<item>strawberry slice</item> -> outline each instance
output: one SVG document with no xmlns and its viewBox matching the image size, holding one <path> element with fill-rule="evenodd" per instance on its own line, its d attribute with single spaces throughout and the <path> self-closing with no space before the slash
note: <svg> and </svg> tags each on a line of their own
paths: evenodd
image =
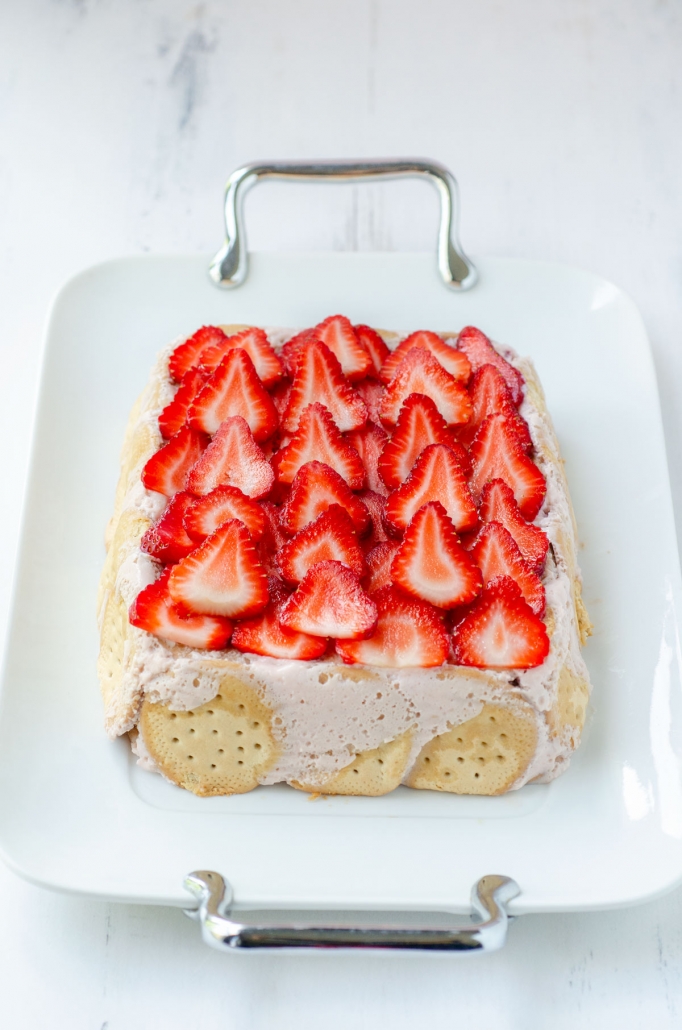
<svg viewBox="0 0 682 1030">
<path fill-rule="evenodd" d="M 464 353 L 469 360 L 473 373 L 486 364 L 490 364 L 496 367 L 507 383 L 514 405 L 518 406 L 523 398 L 523 389 L 525 382 L 522 374 L 500 355 L 487 336 L 475 327 L 470 326 L 463 329 L 458 336 L 457 343 L 458 350 Z"/>
<path fill-rule="evenodd" d="M 479 515 L 481 521 L 486 523 L 496 521 L 502 524 L 509 532 L 516 542 L 523 557 L 532 569 L 539 574 L 543 569 L 549 545 L 548 538 L 542 529 L 526 522 L 520 512 L 511 488 L 501 479 L 494 479 L 486 484 L 482 491 Z"/>
<path fill-rule="evenodd" d="M 534 519 L 542 506 L 546 490 L 546 481 L 541 471 L 522 450 L 515 428 L 504 415 L 497 413 L 488 416 L 480 426 L 470 450 L 472 469 L 470 480 L 471 491 L 475 498 L 479 499 L 486 483 L 497 478 L 502 479 L 512 490 L 522 515 L 529 521 Z"/>
<path fill-rule="evenodd" d="M 380 494 L 370 490 L 364 490 L 359 495 L 359 499 L 367 510 L 371 521 L 370 530 L 367 536 L 363 538 L 361 545 L 365 553 L 378 543 L 386 541 L 388 537 L 384 521 L 386 498 Z"/>
<path fill-rule="evenodd" d="M 185 489 L 188 472 L 199 458 L 207 444 L 207 440 L 204 435 L 184 426 L 169 441 L 150 457 L 142 470 L 141 477 L 143 484 L 148 490 L 155 491 L 170 497 L 174 494 Z"/>
<path fill-rule="evenodd" d="M 363 428 L 351 431 L 346 436 L 346 441 L 353 447 L 360 457 L 365 470 L 367 486 L 371 491 L 384 495 L 388 493 L 379 473 L 379 459 L 388 438 L 385 429 L 369 420 Z"/>
<path fill-rule="evenodd" d="M 208 494 L 219 485 L 232 485 L 251 498 L 260 498 L 268 493 L 274 482 L 274 472 L 254 438 L 245 419 L 237 414 L 224 420 L 212 440 L 191 469 L 187 478 L 187 488 L 196 495 Z"/>
<path fill-rule="evenodd" d="M 501 577 L 484 590 L 480 600 L 456 627 L 453 636 L 453 651 L 456 664 L 481 668 L 514 669 L 532 668 L 541 665 L 549 652 L 549 640 L 544 623 L 532 610 L 523 598 L 519 586 L 510 577 Z"/>
<path fill-rule="evenodd" d="M 279 570 L 276 560 L 277 555 L 290 538 L 282 529 L 279 519 L 279 509 L 270 501 L 263 501 L 259 504 L 264 517 L 264 530 L 263 535 L 257 546 L 259 559 L 270 576 L 279 577 Z"/>
<path fill-rule="evenodd" d="M 181 429 L 185 424 L 189 407 L 206 380 L 206 376 L 199 369 L 191 369 L 183 377 L 180 385 L 173 398 L 160 414 L 158 420 L 159 427 L 162 437 L 168 439 Z"/>
<path fill-rule="evenodd" d="M 400 545 L 397 541 L 385 541 L 377 544 L 364 556 L 368 571 L 363 579 L 363 586 L 367 593 L 372 593 L 387 585 L 392 584 L 391 564 Z"/>
<path fill-rule="evenodd" d="M 479 427 L 487 416 L 494 413 L 501 413 L 508 419 L 517 432 L 522 449 L 527 453 L 531 451 L 533 446 L 528 425 L 515 408 L 508 386 L 498 369 L 489 364 L 483 366 L 476 371 L 469 389 L 473 407 L 473 415 L 471 420 L 460 432 L 460 441 L 467 446 L 472 442 Z"/>
<path fill-rule="evenodd" d="M 429 445 L 439 443 L 450 447 L 466 475 L 469 470 L 469 459 L 461 444 L 454 441 L 452 434 L 432 399 L 421 394 L 416 393 L 409 395 L 401 407 L 396 427 L 391 438 L 386 444 L 379 460 L 379 472 L 388 489 L 395 489 L 404 482 L 423 450 Z"/>
<path fill-rule="evenodd" d="M 280 624 L 279 617 L 282 607 L 288 596 L 280 581 L 273 577 L 269 581 L 270 601 L 263 613 L 258 617 L 240 622 L 235 629 L 232 639 L 232 646 L 239 651 L 284 659 L 311 660 L 321 657 L 326 650 L 327 644 L 325 639 L 288 629 Z"/>
<path fill-rule="evenodd" d="M 284 366 L 270 344 L 265 331 L 259 328 L 250 327 L 226 338 L 202 351 L 200 357 L 201 366 L 209 372 L 213 372 L 228 352 L 237 348 L 242 349 L 248 354 L 260 379 L 265 387 L 271 387 L 280 380 L 284 373 Z"/>
<path fill-rule="evenodd" d="M 281 349 L 281 359 L 283 360 L 287 374 L 292 378 L 295 374 L 299 358 L 305 351 L 308 345 L 315 341 L 320 342 L 312 329 L 306 329 L 290 338 Z"/>
<path fill-rule="evenodd" d="M 388 497 L 386 504 L 386 520 L 399 531 L 406 528 L 419 508 L 431 501 L 439 501 L 458 531 L 466 531 L 473 528 L 478 522 L 477 512 L 464 475 L 455 455 L 449 447 L 443 444 L 432 444 L 425 448 L 418 459 L 406 481 Z"/>
<path fill-rule="evenodd" d="M 470 603 L 480 594 L 483 584 L 481 572 L 476 563 L 461 545 L 452 523 L 440 501 L 432 501 L 420 508 L 415 514 L 406 531 L 392 564 L 391 571 L 393 582 L 408 593 L 442 608 L 452 608 Z"/>
<path fill-rule="evenodd" d="M 283 528 L 292 535 L 297 533 L 313 521 L 332 504 L 338 504 L 347 511 L 358 533 L 363 534 L 369 526 L 370 518 L 367 510 L 361 501 L 357 499 L 341 476 L 329 466 L 319 461 L 311 461 L 301 467 L 294 478 L 290 495 L 280 512 L 280 520 Z"/>
<path fill-rule="evenodd" d="M 283 428 L 292 434 L 296 429 L 304 409 L 314 402 L 321 402 L 329 411 L 341 432 L 361 427 L 367 421 L 367 410 L 365 404 L 343 375 L 338 360 L 325 344 L 313 340 L 301 351 L 296 367 L 288 406 L 282 420 Z"/>
<path fill-rule="evenodd" d="M 366 325 L 361 324 L 353 327 L 360 343 L 369 354 L 371 365 L 368 369 L 367 375 L 378 377 L 382 367 L 390 353 L 389 349 L 381 336 L 373 329 Z"/>
<path fill-rule="evenodd" d="M 360 578 L 365 572 L 365 565 L 352 520 L 343 508 L 336 504 L 332 505 L 284 546 L 276 557 L 283 579 L 291 583 L 299 583 L 312 566 L 321 561 L 334 560 L 342 563 L 347 566 Z"/>
<path fill-rule="evenodd" d="M 471 557 L 475 560 L 483 574 L 483 581 L 486 586 L 499 577 L 508 576 L 518 584 L 524 598 L 536 615 L 542 616 L 545 609 L 545 590 L 538 576 L 525 561 L 514 539 L 501 523 L 493 521 L 484 526 L 471 552 Z"/>
<path fill-rule="evenodd" d="M 329 317 L 313 328 L 312 332 L 316 338 L 326 345 L 338 359 L 343 373 L 350 382 L 363 379 L 372 368 L 372 360 L 369 354 L 359 339 L 358 335 L 350 322 L 345 316 L 335 315 Z"/>
<path fill-rule="evenodd" d="M 204 349 L 225 339 L 225 333 L 217 326 L 204 326 L 198 330 L 184 342 L 174 349 L 169 359 L 169 372 L 172 379 L 180 382 L 188 371 L 198 365 L 200 356 Z"/>
<path fill-rule="evenodd" d="M 260 505 L 234 486 L 228 485 L 220 485 L 198 500 L 190 495 L 191 502 L 184 514 L 184 528 L 193 542 L 193 547 L 210 535 L 224 522 L 238 518 L 247 528 L 253 541 L 259 541 L 265 532 L 265 515 Z"/>
<path fill-rule="evenodd" d="M 171 599 L 184 609 L 196 613 L 237 617 L 245 617 L 259 613 L 268 603 L 267 578 L 247 529 L 241 521 L 235 519 L 224 523 L 188 556 L 172 567 L 168 583 Z"/>
<path fill-rule="evenodd" d="M 229 351 L 189 406 L 188 421 L 191 427 L 212 435 L 217 431 L 221 423 L 230 416 L 239 415 L 246 419 L 256 441 L 261 442 L 273 434 L 278 426 L 277 412 L 271 399 L 257 375 L 253 363 L 247 353 L 242 348 Z"/>
<path fill-rule="evenodd" d="M 409 395 L 415 393 L 422 394 L 431 398 L 447 424 L 456 425 L 466 423 L 472 415 L 471 401 L 465 388 L 439 364 L 430 352 L 420 347 L 413 347 L 404 357 L 387 389 L 381 404 L 380 413 L 382 422 L 392 427 L 396 424 L 401 407 Z"/>
<path fill-rule="evenodd" d="M 466 355 L 457 350 L 434 332 L 421 330 L 413 333 L 403 340 L 393 352 L 388 356 L 381 369 L 380 378 L 385 384 L 389 384 L 396 374 L 399 366 L 406 355 L 414 348 L 421 348 L 429 351 L 444 369 L 457 380 L 466 385 L 471 373 L 471 366 Z"/>
<path fill-rule="evenodd" d="M 297 429 L 288 445 L 283 448 L 276 454 L 273 463 L 278 480 L 285 483 L 291 483 L 300 467 L 310 461 L 319 460 L 337 471 L 353 490 L 361 490 L 365 480 L 365 468 L 357 450 L 342 435 L 327 408 L 322 404 L 316 402 L 303 409 Z"/>
<path fill-rule="evenodd" d="M 287 628 L 321 637 L 329 637 L 346 640 L 357 640 L 367 637 L 374 631 L 377 621 L 377 607 L 360 586 L 358 576 L 345 565 L 337 561 L 328 560 L 316 563 L 307 573 L 297 589 L 283 605 L 280 614 L 280 623 Z"/>
<path fill-rule="evenodd" d="M 363 401 L 367 409 L 369 419 L 377 425 L 380 421 L 380 410 L 385 392 L 384 385 L 374 379 L 367 378 L 355 384 L 355 392 Z"/>
<path fill-rule="evenodd" d="M 179 492 L 172 497 L 158 521 L 145 532 L 140 542 L 140 549 L 164 564 L 171 564 L 177 562 L 187 555 L 197 546 L 196 542 L 186 531 L 183 521 L 188 509 L 194 501 L 194 497 L 189 493 Z"/>
<path fill-rule="evenodd" d="M 449 640 L 439 611 L 427 602 L 407 596 L 394 586 L 384 586 L 372 596 L 378 612 L 378 622 L 374 635 L 365 640 L 336 642 L 336 650 L 346 664 L 361 663 L 372 666 L 395 667 L 434 667 L 442 665 L 448 657 Z"/>
<path fill-rule="evenodd" d="M 272 390 L 270 395 L 278 415 L 278 419 L 281 420 L 289 402 L 291 387 L 291 383 L 287 380 L 281 380 Z"/>
<path fill-rule="evenodd" d="M 189 614 L 174 604 L 168 590 L 168 581 L 170 574 L 169 568 L 157 581 L 143 589 L 129 608 L 129 620 L 131 625 L 163 639 L 197 649 L 219 650 L 226 647 L 232 632 L 232 623 L 228 618 L 193 614 Z"/>
</svg>

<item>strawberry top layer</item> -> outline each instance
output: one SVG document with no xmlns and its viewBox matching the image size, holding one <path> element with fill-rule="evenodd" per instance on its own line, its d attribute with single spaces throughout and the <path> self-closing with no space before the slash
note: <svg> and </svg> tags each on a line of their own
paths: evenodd
<svg viewBox="0 0 682 1030">
<path fill-rule="evenodd" d="M 393 667 L 456 664 L 495 669 L 528 668 L 543 663 L 550 645 L 543 621 L 544 589 L 540 578 L 548 543 L 543 531 L 532 523 L 545 499 L 545 477 L 534 462 L 529 428 L 517 410 L 524 393 L 523 378 L 479 330 L 468 327 L 457 340 L 424 329 L 411 334 L 391 353 L 378 331 L 337 314 L 295 335 L 278 351 L 257 326 L 229 334 L 215 326 L 204 326 L 176 348 L 169 360 L 169 378 L 180 385 L 158 420 L 164 443 L 142 469 L 142 484 L 170 500 L 140 545 L 159 565 L 159 579 L 140 593 L 128 613 L 132 624 L 173 643 L 204 649 L 234 648 L 275 658 L 314 660 L 335 649 L 344 662 Z"/>
</svg>

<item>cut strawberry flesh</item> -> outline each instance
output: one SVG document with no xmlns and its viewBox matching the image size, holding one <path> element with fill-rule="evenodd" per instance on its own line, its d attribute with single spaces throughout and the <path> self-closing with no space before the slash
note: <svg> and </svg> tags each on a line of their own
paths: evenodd
<svg viewBox="0 0 682 1030">
<path fill-rule="evenodd" d="M 349 320 L 343 315 L 334 315 L 315 326 L 312 331 L 316 338 L 326 345 L 338 359 L 343 373 L 351 383 L 365 377 L 372 367 L 372 360 Z"/>
<path fill-rule="evenodd" d="M 157 492 L 169 497 L 185 489 L 188 473 L 200 456 L 208 442 L 204 435 L 184 426 L 168 442 L 152 455 L 146 463 L 141 474 L 142 482 L 146 489 Z"/>
<path fill-rule="evenodd" d="M 279 576 L 279 569 L 275 558 L 290 538 L 283 530 L 279 518 L 279 509 L 270 500 L 260 502 L 260 507 L 264 517 L 264 531 L 261 539 L 257 545 L 259 558 L 269 575 Z"/>
<path fill-rule="evenodd" d="M 354 327 L 356 333 L 359 341 L 369 355 L 371 364 L 367 372 L 368 376 L 379 376 L 382 368 L 390 353 L 389 349 L 381 336 L 373 329 L 366 325 L 361 324 Z"/>
<path fill-rule="evenodd" d="M 230 350 L 202 388 L 189 408 L 188 421 L 192 428 L 211 434 L 216 433 L 221 423 L 230 416 L 239 415 L 246 420 L 257 443 L 265 440 L 274 433 L 278 425 L 277 412 L 272 400 L 257 375 L 251 359 L 243 349 Z"/>
<path fill-rule="evenodd" d="M 325 653 L 327 646 L 326 639 L 291 630 L 281 625 L 279 618 L 282 606 L 288 596 L 276 579 L 270 578 L 269 583 L 271 600 L 262 614 L 258 617 L 240 622 L 233 633 L 232 646 L 239 651 L 283 659 L 311 660 L 319 658 Z"/>
<path fill-rule="evenodd" d="M 365 404 L 342 373 L 338 360 L 325 344 L 313 340 L 303 348 L 298 358 L 287 408 L 282 419 L 282 426 L 289 433 L 295 432 L 304 409 L 315 402 L 320 402 L 329 410 L 338 428 L 343 432 L 363 426 L 367 419 L 367 410 Z"/>
<path fill-rule="evenodd" d="M 502 479 L 512 490 L 521 513 L 528 520 L 534 519 L 542 506 L 546 490 L 546 481 L 541 471 L 523 451 L 513 426 L 502 414 L 492 414 L 484 420 L 470 449 L 472 468 L 470 483 L 472 494 L 479 500 L 486 483 L 494 479 Z"/>
<path fill-rule="evenodd" d="M 340 562 L 330 560 L 317 563 L 308 572 L 293 595 L 284 603 L 280 615 L 280 623 L 287 628 L 317 636 L 348 640 L 362 639 L 372 633 L 377 623 L 377 610 L 375 604 L 362 589 L 357 575 Z"/>
<path fill-rule="evenodd" d="M 284 546 L 276 557 L 283 579 L 291 583 L 299 583 L 315 564 L 321 561 L 332 560 L 340 562 L 347 566 L 360 578 L 365 572 L 365 563 L 352 520 L 343 508 L 336 504 L 332 505 Z"/>
<path fill-rule="evenodd" d="M 420 507 L 431 501 L 439 501 L 458 531 L 466 531 L 475 527 L 478 521 L 476 509 L 460 465 L 450 448 L 442 444 L 433 444 L 424 449 L 406 481 L 388 497 L 386 504 L 386 520 L 398 530 L 404 530 Z"/>
<path fill-rule="evenodd" d="M 505 416 L 516 431 L 522 449 L 527 453 L 531 451 L 533 446 L 528 425 L 516 410 L 508 387 L 500 371 L 491 364 L 480 367 L 475 374 L 469 391 L 472 399 L 473 411 L 472 419 L 460 432 L 459 439 L 467 446 L 471 443 L 484 419 L 490 414 L 499 413 Z"/>
<path fill-rule="evenodd" d="M 542 573 L 549 545 L 547 535 L 537 526 L 528 523 L 522 516 L 510 487 L 502 479 L 495 479 L 486 484 L 482 492 L 479 513 L 482 522 L 499 521 L 509 532 L 515 540 L 524 558 L 535 572 Z"/>
<path fill-rule="evenodd" d="M 247 528 L 253 541 L 260 540 L 265 530 L 265 515 L 260 505 L 234 486 L 220 485 L 199 499 L 191 495 L 176 495 L 190 497 L 190 503 L 184 514 L 184 527 L 190 538 L 194 541 L 193 546 L 205 539 L 224 523 L 232 519 L 239 519 Z"/>
<path fill-rule="evenodd" d="M 537 615 L 542 616 L 545 609 L 545 591 L 540 579 L 524 559 L 512 535 L 498 522 L 493 521 L 484 526 L 471 552 L 471 557 L 475 560 L 483 574 L 483 581 L 486 586 L 501 576 L 507 576 L 513 579 L 520 587 L 523 597 Z"/>
<path fill-rule="evenodd" d="M 386 360 L 381 368 L 380 379 L 386 384 L 390 383 L 396 374 L 399 366 L 407 353 L 414 348 L 421 348 L 429 351 L 444 369 L 457 380 L 466 385 L 471 373 L 471 366 L 465 354 L 457 350 L 434 332 L 421 330 L 413 333 L 403 340 L 396 349 Z"/>
<path fill-rule="evenodd" d="M 430 397 L 415 393 L 408 396 L 400 409 L 396 427 L 390 439 L 385 445 L 379 461 L 379 471 L 383 481 L 389 489 L 395 489 L 405 481 L 416 461 L 425 448 L 432 444 L 441 443 L 450 447 L 466 473 L 469 464 L 465 449 L 453 440 L 452 434 L 434 402 Z"/>
<path fill-rule="evenodd" d="M 188 509 L 194 501 L 194 496 L 185 492 L 179 492 L 172 497 L 158 521 L 146 531 L 140 542 L 141 550 L 164 564 L 175 563 L 187 555 L 197 546 L 196 542 L 186 531 L 183 521 Z"/>
<path fill-rule="evenodd" d="M 255 440 L 247 423 L 241 416 L 235 415 L 225 419 L 210 443 L 189 472 L 187 479 L 188 490 L 197 495 L 205 495 L 221 485 L 232 485 L 249 497 L 261 498 L 269 492 L 274 482 L 274 471 Z"/>
<path fill-rule="evenodd" d="M 453 653 L 456 664 L 482 668 L 505 669 L 519 669 L 536 667 L 542 664 L 549 652 L 549 639 L 544 624 L 525 601 L 517 584 L 510 577 L 501 577 L 485 589 L 479 601 L 456 627 L 453 636 Z"/>
<path fill-rule="evenodd" d="M 162 437 L 168 439 L 176 433 L 185 425 L 189 408 L 205 381 L 206 377 L 199 369 L 191 369 L 184 376 L 173 398 L 160 414 L 158 420 L 159 427 Z"/>
<path fill-rule="evenodd" d="M 524 382 L 522 374 L 501 356 L 493 346 L 489 338 L 477 328 L 469 326 L 463 329 L 458 336 L 457 343 L 458 349 L 466 355 L 470 362 L 473 373 L 486 364 L 490 364 L 496 367 L 505 380 L 510 391 L 513 403 L 517 406 L 522 402 Z"/>
<path fill-rule="evenodd" d="M 263 385 L 269 388 L 279 381 L 284 373 L 284 365 L 269 343 L 266 333 L 260 328 L 250 327 L 226 338 L 217 344 L 202 351 L 200 357 L 201 366 L 209 372 L 213 372 L 228 352 L 235 349 L 242 349 L 248 354 Z"/>
<path fill-rule="evenodd" d="M 168 590 L 169 569 L 156 582 L 145 588 L 140 592 L 129 609 L 129 620 L 132 625 L 165 640 L 198 649 L 219 650 L 227 647 L 232 631 L 232 622 L 226 618 L 189 613 L 179 608 L 173 601 Z"/>
<path fill-rule="evenodd" d="M 320 342 L 312 329 L 307 329 L 291 337 L 283 346 L 281 350 L 281 357 L 284 363 L 287 374 L 293 378 L 295 374 L 299 358 L 305 351 L 308 345 L 315 341 Z"/>
<path fill-rule="evenodd" d="M 415 346 L 406 355 L 398 367 L 395 375 L 388 386 L 381 404 L 380 413 L 382 422 L 388 426 L 394 426 L 397 422 L 400 410 L 407 398 L 414 393 L 425 395 L 433 400 L 438 410 L 448 425 L 459 425 L 468 422 L 472 414 L 472 406 L 466 388 L 444 369 L 428 350 Z"/>
<path fill-rule="evenodd" d="M 391 570 L 393 582 L 408 593 L 443 608 L 452 608 L 470 603 L 480 594 L 483 583 L 480 569 L 461 545 L 452 523 L 439 501 L 432 501 L 418 510 L 409 525 L 393 561 Z"/>
<path fill-rule="evenodd" d="M 384 495 L 388 493 L 385 485 L 379 473 L 379 461 L 384 447 L 388 438 L 384 429 L 373 422 L 368 421 L 366 425 L 360 429 L 349 432 L 344 439 L 353 447 L 360 457 L 365 471 L 367 486 L 371 491 Z M 352 487 L 357 490 L 361 487 Z"/>
<path fill-rule="evenodd" d="M 377 379 L 367 378 L 355 384 L 355 391 L 363 401 L 366 407 L 369 420 L 376 424 L 381 422 L 380 412 L 385 392 L 384 386 Z"/>
<path fill-rule="evenodd" d="M 169 359 L 169 371 L 171 378 L 179 383 L 189 370 L 197 366 L 201 354 L 204 349 L 225 339 L 225 333 L 217 326 L 204 326 L 196 332 L 174 350 Z"/>
<path fill-rule="evenodd" d="M 261 612 L 268 602 L 267 577 L 258 557 L 252 540 L 244 524 L 238 520 L 231 520 L 221 526 L 189 555 L 172 568 L 169 580 L 169 592 L 174 602 L 193 612 L 231 617 L 245 617 Z"/>
<path fill-rule="evenodd" d="M 338 641 L 336 645 L 337 652 L 347 664 L 361 663 L 373 666 L 392 667 L 434 667 L 442 665 L 448 657 L 449 641 L 441 616 L 436 608 L 424 601 L 409 597 L 393 586 L 385 586 L 372 595 L 378 614 L 378 621 L 375 632 L 369 639 L 353 641 Z"/>
<path fill-rule="evenodd" d="M 384 520 L 385 516 L 386 497 L 369 490 L 359 493 L 359 499 L 369 514 L 370 520 L 369 533 L 363 537 L 361 543 L 365 553 L 378 543 L 386 541 L 388 537 Z"/>
<path fill-rule="evenodd" d="M 327 464 L 337 472 L 353 490 L 361 490 L 365 480 L 365 468 L 357 451 L 348 440 L 343 437 L 327 408 L 322 403 L 313 403 L 303 410 L 298 426 L 289 444 L 279 450 L 273 463 L 278 480 L 285 483 L 291 483 L 300 467 L 310 461 L 317 460 Z"/>
<path fill-rule="evenodd" d="M 348 512 L 358 533 L 363 534 L 369 526 L 369 513 L 362 503 L 352 492 L 341 476 L 329 466 L 321 462 L 311 461 L 301 467 L 294 478 L 289 498 L 281 509 L 280 518 L 283 528 L 292 535 L 297 533 L 314 520 L 332 504 L 338 504 Z"/>
<path fill-rule="evenodd" d="M 363 580 L 363 585 L 367 593 L 373 593 L 383 587 L 392 583 L 391 565 L 399 546 L 398 541 L 385 541 L 377 544 L 365 554 L 365 561 L 368 570 Z"/>
</svg>

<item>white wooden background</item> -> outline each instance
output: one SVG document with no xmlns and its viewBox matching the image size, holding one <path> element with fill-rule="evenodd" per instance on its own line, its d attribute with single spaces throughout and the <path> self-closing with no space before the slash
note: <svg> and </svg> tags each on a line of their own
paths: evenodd
<svg viewBox="0 0 682 1030">
<path fill-rule="evenodd" d="M 676 507 L 682 513 L 682 9 L 681 0 L 345 0 L 208 0 L 0 0 L 0 626 L 5 632 L 43 324 L 50 296 L 63 280 L 94 261 L 144 251 L 211 252 L 221 242 L 220 195 L 226 174 L 243 161 L 268 158 L 428 155 L 447 163 L 459 178 L 463 202 L 462 237 L 466 248 L 475 253 L 544 258 L 582 265 L 612 280 L 634 297 L 648 324 L 659 377 Z M 111 905 L 55 895 L 30 887 L 0 867 L 0 1023 L 3 1027 L 78 1030 L 371 1028 L 467 1023 L 481 1029 L 680 1027 L 682 1019 L 682 892 L 636 909 L 601 914 L 524 917 L 513 926 L 506 951 L 492 957 L 461 962 L 419 957 L 250 957 L 228 960 L 200 945 L 196 929 L 179 912 Z M 356 188 L 262 186 L 248 201 L 249 242 L 254 249 L 427 249 L 433 242 L 437 203 L 421 183 Z"/>
</svg>

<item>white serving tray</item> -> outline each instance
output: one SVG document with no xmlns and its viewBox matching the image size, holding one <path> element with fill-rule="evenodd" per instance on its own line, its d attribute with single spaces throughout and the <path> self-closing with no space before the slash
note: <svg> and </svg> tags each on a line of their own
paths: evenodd
<svg viewBox="0 0 682 1030">
<path fill-rule="evenodd" d="M 5 859 L 20 875 L 44 886 L 124 901 L 187 905 L 182 879 L 194 868 L 215 869 L 228 876 L 242 905 L 468 910 L 471 885 L 483 874 L 513 876 L 523 892 L 511 908 L 515 913 L 599 908 L 630 904 L 671 889 L 682 877 L 682 703 L 678 630 L 680 576 L 656 383 L 645 331 L 635 306 L 616 287 L 589 273 L 554 264 L 479 259 L 480 283 L 468 294 L 445 289 L 430 254 L 256 254 L 244 287 L 221 292 L 207 278 L 207 257 L 147 257 L 113 261 L 86 271 L 63 287 L 50 313 L 0 718 L 0 846 Z M 315 802 L 286 787 L 270 787 L 232 798 L 198 799 L 135 767 L 126 743 L 105 738 L 95 666 L 98 643 L 94 606 L 106 523 L 111 513 L 124 425 L 158 349 L 178 335 L 212 321 L 304 326 L 340 310 L 354 320 L 394 329 L 455 329 L 471 322 L 536 361 L 564 454 L 580 530 L 586 601 L 596 627 L 585 653 L 595 690 L 585 739 L 567 774 L 549 786 L 531 786 L 500 798 L 470 798 L 401 789 L 384 798 L 330 798 Z"/>
</svg>

